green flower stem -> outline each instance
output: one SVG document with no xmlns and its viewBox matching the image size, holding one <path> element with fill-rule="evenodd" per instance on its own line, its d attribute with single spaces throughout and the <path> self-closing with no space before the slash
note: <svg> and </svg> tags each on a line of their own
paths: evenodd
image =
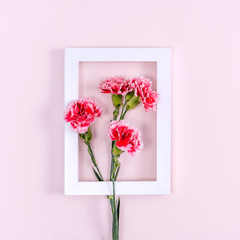
<svg viewBox="0 0 240 240">
<path fill-rule="evenodd" d="M 111 152 L 111 162 L 110 177 L 110 181 L 113 181 L 112 176 L 113 169 L 114 165 L 114 160 L 113 149 L 115 142 L 116 141 L 112 141 Z M 112 215 L 114 213 L 113 204 L 113 196 L 106 196 L 109 198 L 112 211 Z"/>
<path fill-rule="evenodd" d="M 116 148 L 115 143 L 116 145 L 116 141 L 112 141 L 111 159 L 111 166 L 110 177 L 110 181 L 115 181 L 116 179 L 120 168 L 120 164 L 119 159 L 120 155 L 123 151 L 120 150 L 120 149 Z M 116 149 L 117 149 L 120 151 L 116 151 Z"/>
<path fill-rule="evenodd" d="M 114 181 L 116 180 L 116 176 L 118 172 L 119 166 L 120 168 L 120 163 L 118 159 L 119 159 L 119 155 L 118 157 L 116 156 L 114 156 L 114 159 L 113 164 L 114 162 L 113 166 L 111 179 Z"/>
<path fill-rule="evenodd" d="M 114 180 L 112 178 L 112 174 L 114 163 L 113 146 L 114 148 L 115 142 L 116 141 L 112 141 L 111 152 L 111 164 L 110 177 L 110 181 Z"/>
<path fill-rule="evenodd" d="M 112 175 L 112 172 L 116 174 L 111 177 L 111 180 L 113 184 L 113 195 L 111 196 L 106 196 L 109 198 L 112 212 L 113 219 L 112 222 L 112 239 L 115 240 L 119 240 L 119 214 L 120 200 L 119 198 L 116 204 L 115 187 L 115 180 L 117 176 L 120 166 L 115 170 L 114 164 L 118 158 L 116 160 L 115 158 L 113 154 L 112 153 L 112 158 L 111 173 Z M 84 141 L 85 143 L 88 147 L 88 152 L 91 158 L 93 164 L 96 169 L 98 174 L 96 176 L 99 181 L 104 181 L 101 173 L 99 169 L 92 150 L 91 146 L 89 142 Z M 113 140 L 112 145 L 112 149 L 115 143 Z M 95 174 L 95 170 L 93 168 L 94 172 Z"/>
<path fill-rule="evenodd" d="M 99 169 L 96 161 L 91 147 L 90 142 L 85 142 L 85 143 L 88 147 L 88 152 L 91 158 L 93 164 L 96 169 L 99 176 L 100 181 L 104 181 L 104 180 L 101 173 Z"/>
<path fill-rule="evenodd" d="M 113 112 L 113 120 L 117 120 L 117 118 L 119 114 L 119 108 L 115 108 L 115 110 Z"/>
<path fill-rule="evenodd" d="M 119 240 L 119 215 L 118 211 L 119 201 L 118 199 L 118 204 L 116 204 L 115 189 L 115 182 L 114 180 L 112 181 L 113 185 L 113 191 L 112 208 L 113 213 L 112 230 L 112 234 L 113 240 Z"/>
<path fill-rule="evenodd" d="M 120 119 L 121 120 L 123 120 L 124 119 L 126 114 L 128 110 L 127 107 L 121 116 Z"/>
<path fill-rule="evenodd" d="M 114 180 L 112 181 L 113 185 L 113 192 L 112 207 L 112 214 L 113 212 L 112 217 L 113 215 L 112 224 L 112 236 L 113 240 L 117 239 L 116 238 L 116 230 L 115 215 L 116 211 L 114 210 L 116 209 L 115 202 L 116 204 L 115 195 L 115 187 Z"/>
<path fill-rule="evenodd" d="M 110 204 L 112 212 L 112 240 L 119 240 L 119 216 L 120 198 L 116 204 L 115 187 L 115 181 L 119 172 L 120 167 L 119 163 L 120 164 L 118 160 L 119 156 L 114 156 L 113 151 L 113 149 L 115 145 L 115 141 L 112 141 L 111 158 L 112 156 L 111 163 L 111 168 L 110 177 L 110 181 L 112 181 L 113 187 L 113 195 L 108 197 L 110 201 Z"/>
<path fill-rule="evenodd" d="M 124 112 L 127 110 L 125 110 L 127 102 L 126 100 L 123 104 L 120 116 L 120 119 L 118 120 L 123 120 L 126 113 Z"/>
<path fill-rule="evenodd" d="M 109 199 L 112 212 L 112 219 L 113 217 L 112 224 L 112 240 L 119 240 L 119 222 L 120 204 L 120 197 L 116 203 L 115 188 L 115 182 L 117 178 L 120 168 L 120 164 L 119 159 L 118 161 L 120 155 L 116 156 L 114 156 L 113 151 L 113 149 L 116 143 L 116 141 L 112 141 L 111 152 L 111 162 L 110 177 L 110 181 L 112 181 L 113 185 L 113 195 L 111 196 L 107 196 Z M 121 112 L 119 120 L 123 120 L 128 110 L 126 107 L 127 101 L 124 101 L 123 105 L 122 106 Z M 117 120 L 118 115 L 116 109 L 113 115 L 113 120 Z"/>
</svg>

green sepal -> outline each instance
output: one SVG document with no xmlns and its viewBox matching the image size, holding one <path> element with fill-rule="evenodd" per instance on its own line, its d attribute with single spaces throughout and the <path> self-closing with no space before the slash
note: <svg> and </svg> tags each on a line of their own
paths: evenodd
<svg viewBox="0 0 240 240">
<path fill-rule="evenodd" d="M 131 92 L 130 92 L 125 96 L 125 100 L 126 102 L 130 100 L 134 95 L 134 91 Z"/>
<path fill-rule="evenodd" d="M 89 127 L 87 132 L 85 134 L 85 140 L 86 142 L 90 142 L 92 139 L 92 133 L 90 127 Z"/>
<path fill-rule="evenodd" d="M 117 108 L 113 111 L 113 116 L 115 121 L 116 120 L 119 114 L 119 109 Z"/>
<path fill-rule="evenodd" d="M 113 104 L 116 109 L 119 109 L 122 103 L 122 95 L 112 94 L 112 100 Z"/>
<path fill-rule="evenodd" d="M 121 152 L 122 153 L 124 152 L 120 149 L 115 145 L 114 144 L 112 151 L 113 155 L 116 156 L 120 156 Z"/>
<path fill-rule="evenodd" d="M 139 96 L 135 96 L 135 94 L 127 103 L 126 108 L 127 110 L 131 110 L 138 106 L 140 102 L 140 100 Z"/>
<path fill-rule="evenodd" d="M 81 139 L 83 139 L 85 142 L 85 133 L 83 134 L 79 134 Z"/>
</svg>

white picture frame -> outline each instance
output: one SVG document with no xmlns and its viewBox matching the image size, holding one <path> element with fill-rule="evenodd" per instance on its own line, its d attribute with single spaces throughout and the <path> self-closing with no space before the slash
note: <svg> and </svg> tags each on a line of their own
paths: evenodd
<svg viewBox="0 0 240 240">
<path fill-rule="evenodd" d="M 116 195 L 151 195 L 170 194 L 171 190 L 170 182 L 171 174 L 170 168 L 171 154 L 171 48 L 65 48 L 65 108 L 73 100 L 79 98 L 78 93 L 78 86 L 79 62 L 102 62 L 100 61 L 119 62 L 123 61 L 130 62 L 136 62 L 140 61 L 147 62 L 157 62 L 157 90 L 162 93 L 158 108 L 157 117 L 157 153 L 156 176 L 156 181 L 119 181 L 115 182 L 116 190 Z M 112 195 L 112 184 L 110 181 L 98 182 L 80 182 L 78 176 L 78 143 L 79 139 L 78 135 L 65 124 L 65 177 L 64 189 L 65 195 Z"/>
</svg>

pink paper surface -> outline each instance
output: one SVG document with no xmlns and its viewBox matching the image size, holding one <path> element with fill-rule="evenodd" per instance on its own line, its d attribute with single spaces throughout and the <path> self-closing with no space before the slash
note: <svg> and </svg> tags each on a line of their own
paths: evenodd
<svg viewBox="0 0 240 240">
<path fill-rule="evenodd" d="M 120 1 L 106 0 L 97 1 L 89 0 L 34 0 L 9 0 L 0 2 L 0 79 L 1 83 L 0 92 L 1 119 L 0 130 L 0 240 L 111 240 L 111 218 L 110 205 L 105 196 L 64 196 L 64 51 L 64 47 L 172 47 L 172 194 L 165 196 L 121 196 L 120 240 L 240 240 L 240 234 L 240 123 L 240 113 L 239 109 L 240 97 L 240 47 L 239 14 L 240 0 L 167 0 L 124 0 Z M 128 169 L 122 171 L 127 174 Z"/>
<path fill-rule="evenodd" d="M 150 78 L 153 83 L 153 90 L 156 90 L 157 86 L 156 80 L 157 66 L 156 62 L 84 62 L 79 64 L 79 97 L 90 97 L 96 100 L 98 104 L 102 107 L 103 112 L 102 116 L 95 121 L 91 128 L 93 133 L 92 147 L 102 173 L 105 179 L 109 180 L 110 164 L 110 152 L 111 142 L 107 137 L 107 131 L 110 121 L 112 118 L 113 107 L 110 94 L 104 94 L 99 91 L 99 82 L 109 76 L 123 76 L 127 78 L 143 76 Z M 156 112 L 152 111 L 146 113 L 141 103 L 138 107 L 127 113 L 125 120 L 129 122 L 130 126 L 135 126 L 141 131 L 144 144 L 144 148 L 133 157 L 132 157 L 127 153 L 122 154 L 120 159 L 121 165 L 121 169 L 119 173 L 118 180 L 156 180 Z M 92 165 L 84 143 L 79 140 L 79 180 L 82 181 L 91 180 L 96 181 L 94 174 L 92 172 Z"/>
</svg>

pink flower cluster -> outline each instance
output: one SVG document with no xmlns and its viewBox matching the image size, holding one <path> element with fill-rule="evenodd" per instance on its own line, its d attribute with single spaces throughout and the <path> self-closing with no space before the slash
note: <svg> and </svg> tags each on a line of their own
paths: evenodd
<svg viewBox="0 0 240 240">
<path fill-rule="evenodd" d="M 128 80 L 126 80 L 122 77 L 116 77 L 108 78 L 100 83 L 100 88 L 102 93 L 107 93 L 121 95 L 125 95 L 130 92 L 134 91 L 135 95 L 139 96 L 140 100 L 143 104 L 146 111 L 148 111 L 152 110 L 156 111 L 158 102 L 158 93 L 152 90 L 152 82 L 147 78 L 142 76 L 142 77 L 135 78 Z"/>
<path fill-rule="evenodd" d="M 86 133 L 90 124 L 90 123 L 94 122 L 95 118 L 101 116 L 102 112 L 101 108 L 97 105 L 95 101 L 89 98 L 84 98 L 74 101 L 72 101 L 68 106 L 65 113 L 65 121 L 70 123 L 73 129 L 79 133 Z"/>
<path fill-rule="evenodd" d="M 124 95 L 128 93 L 130 89 L 129 82 L 125 78 L 121 77 L 112 77 L 108 78 L 104 81 L 100 82 L 100 88 L 102 93 L 107 93 L 119 95 Z"/>
<path fill-rule="evenodd" d="M 138 129 L 129 127 L 129 125 L 124 121 L 112 121 L 109 127 L 108 132 L 108 136 L 112 141 L 116 141 L 116 146 L 123 151 L 127 151 L 131 156 L 134 156 L 134 154 L 143 148 L 143 144 L 140 131 Z"/>
<path fill-rule="evenodd" d="M 134 89 L 135 95 L 140 97 L 140 100 L 143 104 L 146 112 L 147 111 L 153 110 L 156 111 L 158 102 L 158 93 L 152 90 L 152 82 L 147 78 L 142 76 L 142 77 L 130 79 L 130 86 L 133 91 Z"/>
</svg>

